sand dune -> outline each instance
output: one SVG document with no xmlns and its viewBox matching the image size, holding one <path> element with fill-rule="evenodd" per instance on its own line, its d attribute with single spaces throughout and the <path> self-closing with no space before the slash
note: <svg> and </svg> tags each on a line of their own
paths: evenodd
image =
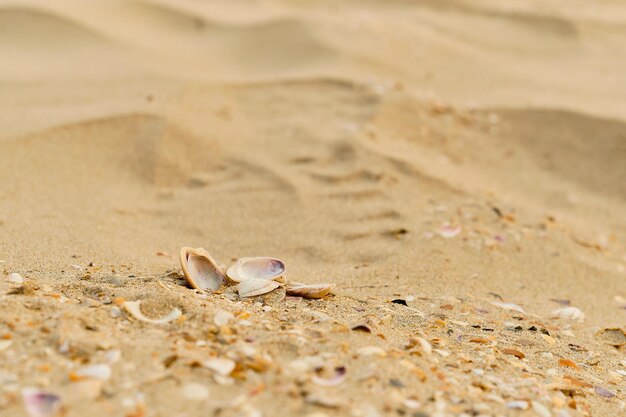
<svg viewBox="0 0 626 417">
<path fill-rule="evenodd" d="M 106 413 L 129 416 L 194 415 L 321 415 L 376 416 L 420 412 L 433 417 L 469 415 L 532 415 L 535 400 L 559 417 L 614 416 L 624 411 L 623 352 L 595 332 L 600 328 L 623 327 L 626 290 L 626 112 L 625 8 L 622 2 L 507 1 L 232 1 L 30 0 L 0 4 L 0 296 L 0 415 L 25 415 L 19 390 L 30 385 L 62 393 L 68 417 Z M 265 255 L 283 258 L 293 280 L 337 283 L 336 295 L 322 300 L 240 301 L 230 288 L 222 294 L 197 294 L 183 284 L 175 255 L 181 246 L 206 247 L 221 265 L 244 256 Z M 115 310 L 124 300 L 144 300 L 144 312 L 154 318 L 179 307 L 186 320 L 160 327 L 140 323 Z M 335 368 L 346 366 L 348 379 L 334 387 L 320 386 L 296 359 L 321 357 Z M 113 377 L 101 384 L 76 380 L 75 370 L 86 364 L 109 363 L 111 351 L 122 351 L 122 360 L 112 363 Z M 209 358 L 241 355 L 246 358 L 230 376 L 221 379 L 201 364 Z M 565 299 L 586 313 L 585 322 L 550 318 Z M 192 400 L 182 394 L 190 381 L 211 390 L 204 400 Z M 220 308 L 237 316 L 228 329 L 212 326 Z M 16 271 L 27 279 L 23 289 L 3 278 Z M 272 363 L 250 363 L 251 348 L 263 353 Z M 526 311 L 500 309 L 498 301 L 516 303 Z M 354 323 L 368 324 L 372 333 L 349 330 Z M 426 338 L 436 351 L 431 352 L 411 336 Z M 575 360 L 576 367 L 558 363 L 562 358 Z"/>
</svg>

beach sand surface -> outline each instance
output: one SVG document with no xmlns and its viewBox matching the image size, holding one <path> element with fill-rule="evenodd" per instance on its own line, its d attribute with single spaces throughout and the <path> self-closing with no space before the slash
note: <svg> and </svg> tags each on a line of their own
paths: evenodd
<svg viewBox="0 0 626 417">
<path fill-rule="evenodd" d="M 0 8 L 0 416 L 27 416 L 21 390 L 32 386 L 59 395 L 66 416 L 332 416 L 616 416 L 626 412 L 626 6 L 622 1 L 400 0 L 335 1 L 251 0 L 110 0 L 2 1 Z M 185 286 L 177 254 L 182 246 L 205 247 L 221 266 L 250 255 L 282 258 L 293 281 L 335 284 L 334 295 L 318 300 L 283 297 L 284 288 L 258 299 L 240 299 L 232 286 L 216 294 L 202 294 Z M 184 316 L 166 325 L 143 323 L 125 312 L 125 302 L 137 300 L 152 319 L 178 308 Z M 82 375 L 95 364 L 110 368 L 110 377 Z M 235 366 L 230 372 L 212 367 L 217 361 Z M 571 317 L 574 306 L 586 317 Z M 8 277 L 19 272 L 23 282 Z"/>
</svg>

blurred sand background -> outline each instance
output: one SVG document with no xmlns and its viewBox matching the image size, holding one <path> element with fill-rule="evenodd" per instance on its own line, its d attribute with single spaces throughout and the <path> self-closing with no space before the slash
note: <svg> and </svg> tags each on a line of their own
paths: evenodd
<svg viewBox="0 0 626 417">
<path fill-rule="evenodd" d="M 17 272 L 37 287 L 32 295 L 7 295 L 13 285 L 2 279 L 0 330 L 13 340 L 0 364 L 7 386 L 0 393 L 0 415 L 25 415 L 15 386 L 38 386 L 72 392 L 67 376 L 72 367 L 109 348 L 121 349 L 123 359 L 99 393 L 67 402 L 68 415 L 132 415 L 213 415 L 216 405 L 262 384 L 265 390 L 249 403 L 267 415 L 329 414 L 368 415 L 351 403 L 332 408 L 280 391 L 280 367 L 225 388 L 187 366 L 163 371 L 184 373 L 143 386 L 122 381 L 125 376 L 147 373 L 179 344 L 170 327 L 160 329 L 111 317 L 103 297 L 153 300 L 155 315 L 176 304 L 187 316 L 185 332 L 203 334 L 217 303 L 226 310 L 248 308 L 267 317 L 260 347 L 280 357 L 286 348 L 261 345 L 281 325 L 280 303 L 267 313 L 251 304 L 229 306 L 228 300 L 201 299 L 173 276 L 180 246 L 203 246 L 224 265 L 242 256 L 277 256 L 287 263 L 292 278 L 308 282 L 336 282 L 338 295 L 322 301 L 301 301 L 287 325 L 316 326 L 300 311 L 302 304 L 346 322 L 381 313 L 379 306 L 394 298 L 412 296 L 426 323 L 452 318 L 469 323 L 476 302 L 487 307 L 497 296 L 547 320 L 558 305 L 549 299 L 566 299 L 586 313 L 586 322 L 556 326 L 566 332 L 555 345 L 530 348 L 538 354 L 549 349 L 557 357 L 580 354 L 567 346 L 590 344 L 576 378 L 593 375 L 576 408 L 550 401 L 550 389 L 528 391 L 527 400 L 543 401 L 553 416 L 565 408 L 570 415 L 616 416 L 623 412 L 625 383 L 615 374 L 625 350 L 598 343 L 597 329 L 626 325 L 626 258 L 626 4 L 621 1 L 418 0 L 414 1 L 58 0 L 0 2 L 0 272 Z M 441 378 L 433 377 L 404 387 L 368 386 L 355 378 L 332 391 L 344 399 L 374 398 L 368 412 L 397 415 L 386 389 L 416 396 L 424 415 L 461 415 L 465 408 L 438 410 L 433 392 L 465 399 L 466 407 L 487 400 L 441 388 Z M 385 349 L 399 348 L 410 333 L 429 333 L 417 323 L 407 327 L 392 321 L 377 341 Z M 212 392 L 202 405 L 192 406 L 177 390 L 191 379 L 205 382 Z M 55 345 L 82 334 L 85 353 L 72 358 L 58 353 Z M 537 410 L 506 410 L 506 399 L 477 412 L 487 415 L 537 415 Z M 335 342 L 363 346 L 362 336 L 348 332 Z M 393 375 L 399 360 L 387 358 L 380 374 Z M 605 400 L 592 392 L 599 384 L 617 395 Z M 461 229 L 452 239 L 439 236 L 448 224 Z M 452 297 L 461 302 L 452 312 L 438 308 Z M 457 351 L 472 356 L 476 346 L 459 345 Z M 91 317 L 97 324 L 95 332 L 79 324 Z M 250 412 L 227 406 L 222 415 Z M 109 347 L 96 346 L 101 339 L 112 339 Z M 77 325 L 76 330 L 65 330 L 64 320 Z M 589 350 L 600 360 L 592 366 Z"/>
</svg>

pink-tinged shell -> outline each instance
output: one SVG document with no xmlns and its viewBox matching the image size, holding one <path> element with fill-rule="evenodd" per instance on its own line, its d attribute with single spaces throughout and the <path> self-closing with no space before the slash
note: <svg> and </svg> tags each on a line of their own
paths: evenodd
<svg viewBox="0 0 626 417">
<path fill-rule="evenodd" d="M 280 282 L 284 282 L 285 278 L 286 266 L 284 262 L 278 259 L 269 257 L 251 257 L 249 258 L 241 258 L 227 270 L 226 274 L 230 280 L 239 283 L 251 279 L 261 279 Z"/>
<path fill-rule="evenodd" d="M 224 273 L 211 256 L 204 248 L 196 248 L 182 247 L 180 254 L 180 262 L 185 277 L 187 281 L 193 288 L 205 291 L 214 291 L 218 289 L 226 282 Z"/>
<path fill-rule="evenodd" d="M 29 416 L 34 417 L 52 417 L 60 415 L 62 410 L 62 402 L 60 396 L 51 392 L 46 391 L 35 388 L 24 388 L 22 391 L 22 396 L 25 408 Z"/>
</svg>

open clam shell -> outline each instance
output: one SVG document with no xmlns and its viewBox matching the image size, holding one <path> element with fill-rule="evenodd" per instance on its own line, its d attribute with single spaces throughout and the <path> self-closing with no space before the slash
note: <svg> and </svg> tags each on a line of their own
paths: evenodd
<svg viewBox="0 0 626 417">
<path fill-rule="evenodd" d="M 218 289 L 226 282 L 224 273 L 211 256 L 204 248 L 198 248 L 182 247 L 180 254 L 180 262 L 185 277 L 189 284 L 194 288 L 207 291 L 214 291 Z"/>
<path fill-rule="evenodd" d="M 270 292 L 281 286 L 279 282 L 261 278 L 250 278 L 252 279 L 247 279 L 241 282 L 237 285 L 237 289 L 240 297 L 250 297 L 262 295 Z"/>
<path fill-rule="evenodd" d="M 278 259 L 269 257 L 252 257 L 248 258 L 241 258 L 227 270 L 226 274 L 229 279 L 237 283 L 252 279 L 260 279 L 285 283 L 285 278 L 286 266 L 284 262 Z"/>
<path fill-rule="evenodd" d="M 334 284 L 325 283 L 321 284 L 304 284 L 295 282 L 291 282 L 286 285 L 286 290 L 287 294 L 295 296 L 306 298 L 317 299 L 322 298 L 326 296 L 331 293 L 332 289 L 334 288 Z"/>
</svg>

